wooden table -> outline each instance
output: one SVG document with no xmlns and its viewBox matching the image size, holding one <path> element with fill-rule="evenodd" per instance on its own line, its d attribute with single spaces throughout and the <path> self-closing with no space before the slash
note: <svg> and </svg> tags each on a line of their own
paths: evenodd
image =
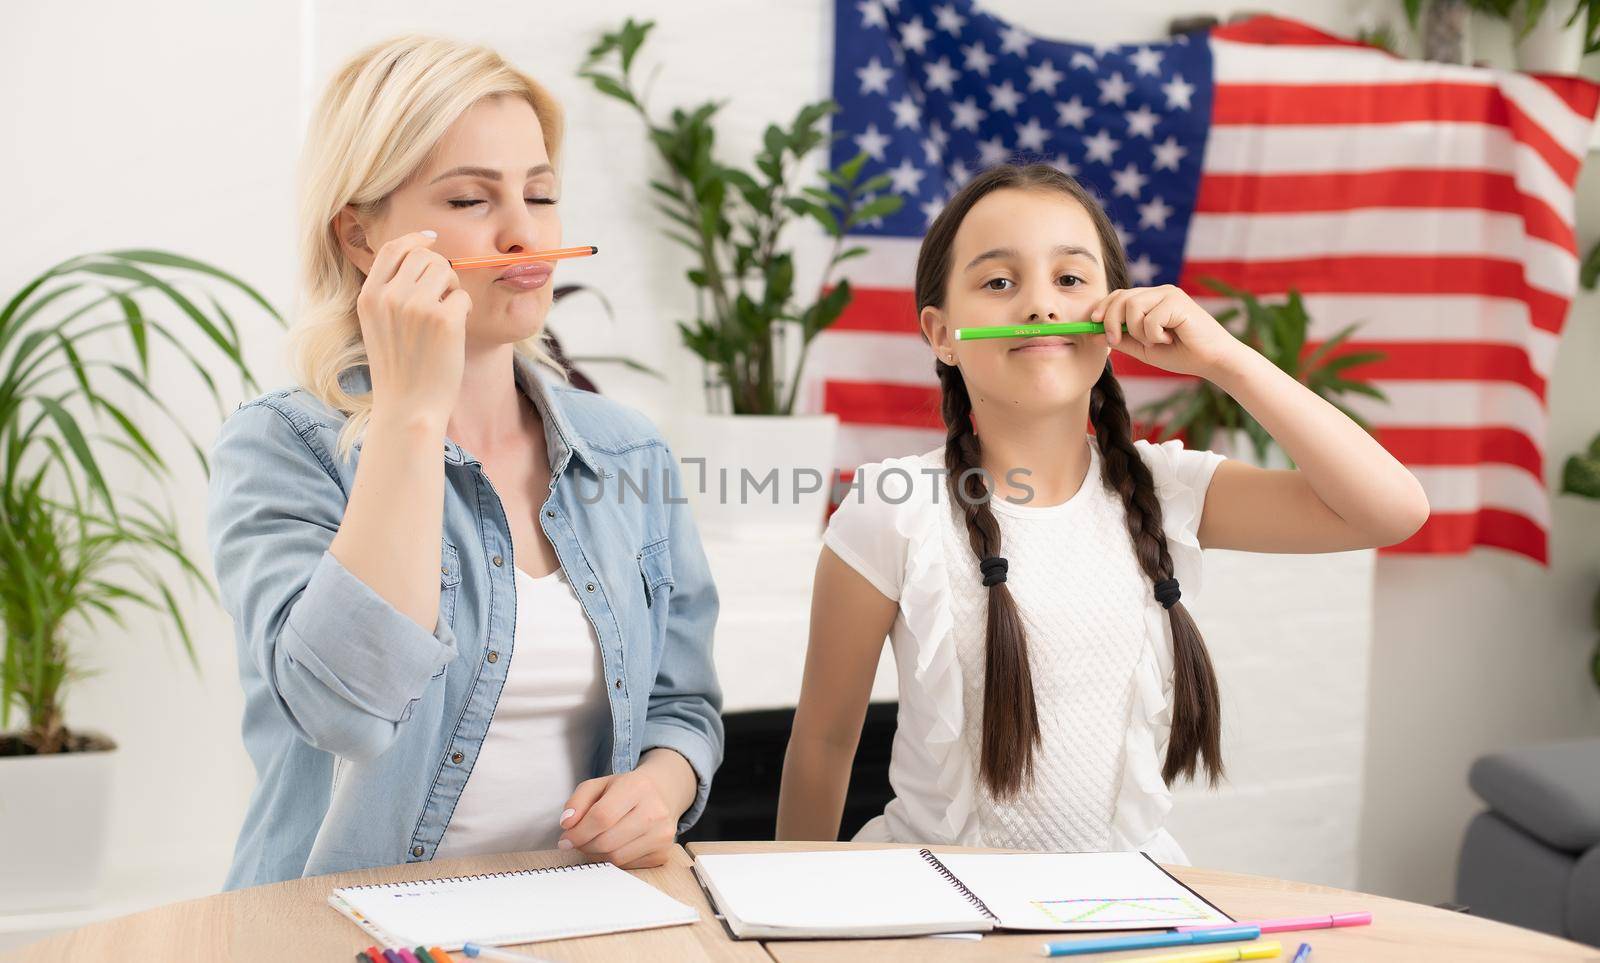
<svg viewBox="0 0 1600 963">
<path fill-rule="evenodd" d="M 330 889 L 340 886 L 553 866 L 582 861 L 568 852 L 550 851 L 416 863 L 295 880 L 178 903 L 86 927 L 24 947 L 6 959 L 18 963 L 42 963 L 139 960 L 210 961 L 350 961 L 371 939 L 325 903 Z M 1374 912 L 1374 926 L 1279 936 L 1290 952 L 1302 939 L 1314 943 L 1314 963 L 1412 961 L 1487 961 L 1600 960 L 1600 951 L 1534 932 L 1411 903 L 1312 885 L 1210 870 L 1172 867 L 1172 872 L 1231 915 L 1241 919 L 1363 910 Z M 734 941 L 713 915 L 692 871 L 689 854 L 677 847 L 667 866 L 635 874 L 672 896 L 699 909 L 703 918 L 694 925 L 551 942 L 515 948 L 554 960 L 747 961 L 871 961 L 875 963 L 1038 959 L 1039 934 L 991 934 L 978 941 L 931 938 L 837 941 Z M 853 847 L 850 843 L 690 843 L 693 853 L 728 853 Z M 1129 954 L 1072 957 L 1084 961 L 1126 959 Z"/>
<path fill-rule="evenodd" d="M 555 850 L 440 860 L 319 876 L 229 892 L 175 904 L 89 926 L 25 946 L 7 959 L 7 963 L 76 963 L 126 961 L 225 963 L 354 963 L 356 953 L 373 942 L 367 934 L 327 904 L 328 893 L 335 887 L 549 867 L 586 861 L 581 855 Z M 661 868 L 636 871 L 634 875 L 699 910 L 702 920 L 691 925 L 557 941 L 514 948 L 562 961 L 716 961 L 720 963 L 771 963 L 760 943 L 733 941 L 713 915 L 692 871 L 690 856 L 676 846 L 671 861 Z"/>
</svg>

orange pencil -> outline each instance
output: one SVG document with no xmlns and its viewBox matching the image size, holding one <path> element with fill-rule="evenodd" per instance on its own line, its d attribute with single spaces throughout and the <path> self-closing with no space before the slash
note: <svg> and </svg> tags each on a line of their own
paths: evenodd
<svg viewBox="0 0 1600 963">
<path fill-rule="evenodd" d="M 574 247 L 522 253 L 460 258 L 449 260 L 450 265 L 457 269 L 500 267 L 529 262 L 549 261 L 590 256 L 598 253 L 598 247 L 585 245 Z"/>
<path fill-rule="evenodd" d="M 429 948 L 430 955 L 433 956 L 438 963 L 456 963 L 454 958 L 450 953 L 437 946 Z"/>
</svg>

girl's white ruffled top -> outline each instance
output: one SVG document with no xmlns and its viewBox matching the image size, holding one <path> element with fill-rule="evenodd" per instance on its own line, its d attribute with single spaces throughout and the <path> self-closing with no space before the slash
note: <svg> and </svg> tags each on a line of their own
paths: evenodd
<svg viewBox="0 0 1600 963">
<path fill-rule="evenodd" d="M 983 698 L 987 596 L 961 513 L 953 508 L 944 476 L 943 449 L 863 466 L 828 526 L 824 543 L 899 607 L 889 636 L 897 664 L 899 707 L 889 775 L 895 798 L 855 839 L 1063 851 L 1143 851 L 1162 862 L 1187 863 L 1183 851 L 1163 826 L 1173 801 L 1160 775 L 1171 725 L 1172 645 L 1169 620 L 1134 555 L 1121 499 L 1103 486 L 1099 451 L 1086 435 L 1092 460 L 1080 491 L 1063 503 L 1045 507 L 993 499 L 1011 589 L 1022 615 L 1042 735 L 1031 785 L 1012 799 L 995 799 L 978 781 Z M 1152 473 L 1176 576 L 1186 596 L 1198 591 L 1202 555 L 1197 536 L 1206 489 L 1222 456 L 1170 441 L 1159 445 L 1141 441 L 1135 444 Z"/>
</svg>

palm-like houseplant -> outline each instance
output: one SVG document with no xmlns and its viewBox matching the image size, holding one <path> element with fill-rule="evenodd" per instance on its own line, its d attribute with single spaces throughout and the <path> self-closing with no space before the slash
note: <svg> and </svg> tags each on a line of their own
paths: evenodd
<svg viewBox="0 0 1600 963">
<path fill-rule="evenodd" d="M 0 632 L 0 733 L 20 715 L 21 728 L 0 738 L 0 836 L 50 834 L 50 826 L 7 826 L 8 811 L 30 811 L 27 800 L 5 794 L 34 793 L 36 801 L 60 790 L 45 760 L 115 747 L 110 738 L 71 731 L 62 708 L 67 689 L 91 670 L 73 652 L 73 639 L 107 622 L 120 625 L 133 610 L 153 611 L 177 636 L 198 672 L 192 639 L 177 590 L 183 584 L 211 593 L 210 585 L 181 543 L 173 509 L 142 493 L 174 478 L 174 467 L 157 434 L 139 422 L 145 408 L 157 411 L 184 437 L 203 471 L 206 455 L 161 391 L 171 376 L 152 368 L 152 360 L 187 365 L 215 399 L 219 421 L 225 411 L 216 371 L 236 371 L 243 388 L 253 387 L 238 328 L 219 296 L 242 297 L 282 323 L 272 305 L 245 282 L 202 262 L 155 250 L 122 250 L 70 258 L 27 282 L 0 309 Z M 87 851 L 74 863 L 71 834 L 95 837 L 96 826 L 72 826 L 47 848 L 50 865 L 0 865 L 0 890 L 14 874 L 26 888 L 19 900 L 36 907 L 92 887 L 100 853 Z M 81 804 L 83 800 L 59 799 L 54 805 Z"/>
<path fill-rule="evenodd" d="M 276 310 L 249 285 L 209 265 L 156 250 L 126 250 L 69 259 L 26 283 L 0 312 L 0 564 L 0 622 L 5 628 L 5 653 L 0 665 L 0 730 L 8 726 L 12 709 L 20 706 L 27 721 L 17 740 L 24 753 L 51 753 L 69 748 L 60 696 L 79 668 L 68 652 L 64 633 L 75 617 L 119 619 L 128 607 L 153 609 L 167 616 L 193 661 L 192 641 L 172 587 L 175 580 L 152 565 L 153 557 L 176 563 L 179 579 L 209 591 L 209 584 L 182 549 L 171 510 L 131 491 L 134 476 L 169 477 L 172 467 L 119 400 L 130 392 L 159 409 L 183 432 L 203 469 L 205 453 L 154 389 L 150 364 L 152 344 L 168 346 L 189 364 L 223 411 L 212 364 L 188 344 L 194 333 L 253 387 L 235 322 L 215 295 L 185 293 L 166 275 L 174 271 L 235 287 L 280 322 Z M 117 458 L 123 484 L 112 487 L 107 457 Z"/>
</svg>

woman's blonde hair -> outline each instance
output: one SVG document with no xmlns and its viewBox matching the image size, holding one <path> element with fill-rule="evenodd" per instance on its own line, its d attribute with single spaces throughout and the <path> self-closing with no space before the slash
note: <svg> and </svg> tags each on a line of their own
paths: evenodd
<svg viewBox="0 0 1600 963">
<path fill-rule="evenodd" d="M 557 166 L 563 131 L 562 107 L 542 85 L 486 47 L 422 35 L 407 35 L 378 44 L 350 59 L 331 80 L 310 123 L 302 157 L 300 199 L 302 298 L 291 342 L 292 363 L 300 383 L 318 399 L 349 416 L 339 440 L 340 455 L 346 455 L 371 418 L 371 394 L 351 395 L 339 381 L 342 374 L 367 362 L 355 305 L 365 275 L 343 254 L 334 221 L 347 205 L 366 217 L 379 212 L 391 194 L 422 168 L 448 128 L 469 108 L 485 97 L 510 96 L 525 99 L 537 113 L 552 166 Z M 560 372 L 536 336 L 518 344 L 515 350 Z"/>
</svg>

